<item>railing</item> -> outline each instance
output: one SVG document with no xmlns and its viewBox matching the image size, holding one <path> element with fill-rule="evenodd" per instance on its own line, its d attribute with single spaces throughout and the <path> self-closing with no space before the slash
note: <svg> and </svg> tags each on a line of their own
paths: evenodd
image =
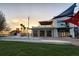
<svg viewBox="0 0 79 59">
<path fill-rule="evenodd" d="M 52 27 L 51 25 L 46 25 L 48 26 L 38 26 L 38 29 L 39 28 L 43 28 Z M 31 28 L 37 28 L 36 26 Z"/>
</svg>

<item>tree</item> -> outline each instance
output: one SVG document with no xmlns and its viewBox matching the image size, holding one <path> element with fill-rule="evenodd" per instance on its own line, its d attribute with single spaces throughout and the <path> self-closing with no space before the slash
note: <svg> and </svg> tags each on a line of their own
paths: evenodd
<svg viewBox="0 0 79 59">
<path fill-rule="evenodd" d="M 4 30 L 5 31 L 10 31 L 12 29 L 8 26 L 6 26 Z"/>
<path fill-rule="evenodd" d="M 4 30 L 6 27 L 6 22 L 4 14 L 0 11 L 0 31 Z"/>
<path fill-rule="evenodd" d="M 26 28 L 23 24 L 21 24 L 19 25 L 23 28 L 24 31 Z"/>
</svg>

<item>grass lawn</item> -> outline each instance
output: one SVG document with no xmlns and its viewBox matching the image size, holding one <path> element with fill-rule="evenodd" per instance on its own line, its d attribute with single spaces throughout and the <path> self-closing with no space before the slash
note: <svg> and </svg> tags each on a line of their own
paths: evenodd
<svg viewBox="0 0 79 59">
<path fill-rule="evenodd" d="M 43 56 L 41 55 L 46 56 L 55 56 L 53 55 L 57 56 L 61 56 L 66 55 L 64 56 L 74 55 L 72 56 L 76 55 L 79 55 L 79 47 L 78 46 L 68 45 L 61 45 L 49 44 L 37 43 L 33 43 L 19 42 L 12 42 L 6 41 L 8 42 L 4 41 L 0 41 L 0 55 L 3 56 L 20 56 L 18 55 L 25 56 Z"/>
</svg>

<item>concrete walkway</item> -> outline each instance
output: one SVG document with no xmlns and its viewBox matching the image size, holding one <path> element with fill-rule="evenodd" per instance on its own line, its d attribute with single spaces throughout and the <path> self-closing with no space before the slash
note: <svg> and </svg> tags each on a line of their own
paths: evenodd
<svg viewBox="0 0 79 59">
<path fill-rule="evenodd" d="M 79 46 L 79 39 L 75 39 L 71 41 L 72 45 L 74 45 Z"/>
<path fill-rule="evenodd" d="M 21 37 L 13 36 L 15 37 L 11 36 L 13 37 L 9 36 L 11 37 L 1 37 L 0 40 L 5 41 L 15 41 L 28 42 L 32 42 L 39 43 L 43 43 L 56 44 L 72 44 L 72 42 L 68 40 L 70 40 L 70 38 L 53 38 L 47 37 L 45 38 L 41 37 L 39 38 L 35 37 L 37 38 L 31 37 L 27 38 L 29 37 Z"/>
<path fill-rule="evenodd" d="M 76 39 L 68 37 L 60 38 L 56 38 L 44 37 L 38 37 L 40 38 L 36 37 L 28 37 L 30 38 L 26 37 L 21 37 L 15 36 L 11 36 L 9 37 L 0 37 L 0 40 L 5 41 L 15 41 L 28 42 L 32 42 L 39 43 L 43 43 L 56 44 L 70 44 L 74 45 L 79 46 L 79 39 Z"/>
</svg>

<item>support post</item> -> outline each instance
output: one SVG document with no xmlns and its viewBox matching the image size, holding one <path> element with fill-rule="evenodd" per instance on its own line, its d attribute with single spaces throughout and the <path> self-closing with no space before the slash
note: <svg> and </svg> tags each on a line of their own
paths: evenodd
<svg viewBox="0 0 79 59">
<path fill-rule="evenodd" d="M 70 31 L 70 35 L 72 35 L 72 38 L 75 38 L 74 28 L 71 28 Z"/>
<path fill-rule="evenodd" d="M 45 34 L 45 37 L 47 37 L 47 31 L 45 29 L 45 33 L 44 31 Z"/>
<path fill-rule="evenodd" d="M 38 30 L 37 33 L 38 37 L 40 37 L 40 30 Z"/>
</svg>

